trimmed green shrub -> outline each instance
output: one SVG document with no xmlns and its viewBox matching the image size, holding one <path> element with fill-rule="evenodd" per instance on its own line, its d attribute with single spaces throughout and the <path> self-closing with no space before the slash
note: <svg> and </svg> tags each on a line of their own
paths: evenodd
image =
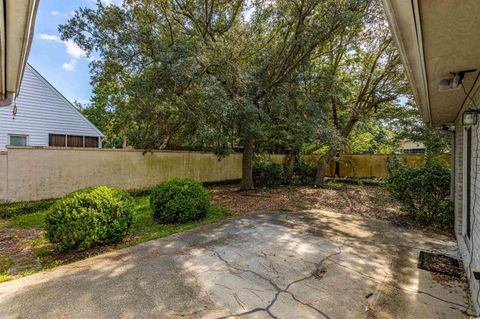
<svg viewBox="0 0 480 319">
<path fill-rule="evenodd" d="M 101 187 L 88 188 L 76 191 L 69 194 L 65 197 L 56 201 L 50 208 L 46 216 L 46 235 L 49 241 L 58 245 L 59 250 L 77 249 L 82 250 L 90 247 L 94 245 L 114 242 L 124 237 L 128 232 L 133 220 L 134 200 L 126 191 L 100 186 Z"/>
<path fill-rule="evenodd" d="M 450 203 L 448 199 L 450 191 L 450 173 L 449 169 L 442 165 L 432 162 L 417 168 L 414 168 L 398 163 L 388 182 L 388 187 L 396 197 L 400 199 L 415 215 L 416 219 L 425 222 L 435 223 L 447 227 L 453 227 L 453 215 Z"/>
<path fill-rule="evenodd" d="M 296 163 L 295 164 L 294 169 L 294 173 L 292 183 L 295 185 L 312 185 L 315 183 L 316 169 L 315 167 L 311 166 L 301 159 Z"/>
<path fill-rule="evenodd" d="M 188 179 L 176 178 L 163 183 L 153 188 L 150 197 L 150 204 L 152 208 L 154 219 L 161 223 L 183 223 L 200 219 L 206 216 L 210 208 L 211 202 L 210 193 L 199 182 Z"/>
<path fill-rule="evenodd" d="M 266 159 L 259 159 L 255 161 L 253 167 L 253 177 L 254 185 L 260 187 L 277 187 L 281 185 L 285 184 L 286 180 L 285 174 L 283 166 L 275 163 L 270 160 Z"/>
</svg>

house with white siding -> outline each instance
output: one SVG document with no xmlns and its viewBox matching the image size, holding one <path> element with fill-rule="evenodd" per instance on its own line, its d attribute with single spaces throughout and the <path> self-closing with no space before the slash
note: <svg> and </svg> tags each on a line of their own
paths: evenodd
<svg viewBox="0 0 480 319">
<path fill-rule="evenodd" d="M 452 214 L 455 214 L 455 231 L 460 253 L 469 281 L 471 299 L 477 313 L 480 314 L 480 160 L 480 27 L 480 1 L 476 0 L 411 1 L 401 0 L 383 0 L 385 11 L 398 48 L 417 104 L 424 121 L 433 127 L 440 127 L 451 132 L 452 140 L 452 175 L 451 196 L 454 206 Z"/>
<path fill-rule="evenodd" d="M 21 84 L 19 94 L 16 99 L 15 105 L 0 108 L 0 151 L 5 150 L 10 146 L 34 146 L 75 147 L 86 147 L 101 148 L 103 133 L 83 116 L 77 108 L 71 103 L 34 69 L 31 65 L 27 64 Z"/>
</svg>

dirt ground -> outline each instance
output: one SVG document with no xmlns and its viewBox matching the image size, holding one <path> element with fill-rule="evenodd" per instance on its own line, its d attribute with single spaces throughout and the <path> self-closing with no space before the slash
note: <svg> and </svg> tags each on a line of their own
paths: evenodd
<svg viewBox="0 0 480 319">
<path fill-rule="evenodd" d="M 240 192 L 238 185 L 211 187 L 214 203 L 228 207 L 233 214 L 238 215 L 254 211 L 293 211 L 315 209 L 322 209 L 338 213 L 355 214 L 378 219 L 393 221 L 402 220 L 406 215 L 401 209 L 402 205 L 382 186 L 363 186 L 359 185 L 337 186 L 328 186 L 324 188 L 318 188 L 306 186 L 293 187 L 282 187 L 274 189 L 260 189 L 250 192 Z"/>
<path fill-rule="evenodd" d="M 439 233 L 454 238 L 454 234 L 452 230 L 445 229 L 426 224 L 420 224 L 412 220 L 402 204 L 396 199 L 390 193 L 384 186 L 356 185 L 328 186 L 321 188 L 310 186 L 288 186 L 271 189 L 259 189 L 249 192 L 241 192 L 238 185 L 229 185 L 210 188 L 213 198 L 213 203 L 227 207 L 233 215 L 240 215 L 251 212 L 296 211 L 303 211 L 313 209 L 319 209 L 344 214 L 348 214 L 388 221 L 398 227 L 420 229 L 427 233 Z"/>
</svg>

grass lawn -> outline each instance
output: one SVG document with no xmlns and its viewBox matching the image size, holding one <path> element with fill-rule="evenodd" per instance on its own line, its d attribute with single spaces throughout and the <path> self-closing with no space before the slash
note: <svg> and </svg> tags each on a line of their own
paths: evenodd
<svg viewBox="0 0 480 319">
<path fill-rule="evenodd" d="M 128 236 L 118 243 L 111 245 L 97 247 L 83 251 L 62 253 L 57 252 L 44 236 L 44 218 L 48 209 L 44 206 L 38 211 L 25 214 L 18 214 L 8 219 L 0 219 L 0 282 L 13 279 L 39 271 L 96 255 L 100 253 L 135 245 L 142 242 L 163 237 L 190 229 L 222 220 L 230 216 L 228 209 L 220 206 L 213 206 L 207 217 L 198 221 L 181 224 L 158 224 L 153 219 L 148 196 L 136 197 L 136 204 L 133 224 Z"/>
</svg>

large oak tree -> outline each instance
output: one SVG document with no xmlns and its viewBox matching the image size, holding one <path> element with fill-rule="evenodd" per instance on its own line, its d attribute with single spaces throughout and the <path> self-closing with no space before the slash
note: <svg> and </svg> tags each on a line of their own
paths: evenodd
<svg viewBox="0 0 480 319">
<path fill-rule="evenodd" d="M 186 137 L 190 142 L 214 145 L 216 152 L 225 155 L 231 147 L 230 136 L 234 135 L 243 147 L 242 189 L 253 189 L 252 164 L 256 140 L 263 136 L 266 125 L 282 108 L 271 108 L 272 101 L 278 101 L 278 95 L 302 64 L 308 62 L 313 52 L 330 40 L 353 19 L 368 0 L 322 0 L 237 1 L 213 0 L 208 1 L 182 0 L 166 1 L 128 0 L 120 7 L 104 5 L 99 1 L 97 9 L 81 8 L 60 30 L 64 39 L 71 39 L 97 59 L 91 64 L 92 80 L 95 87 L 94 108 L 114 110 L 118 122 L 123 124 L 122 134 L 136 147 L 150 149 L 162 148 L 178 137 Z"/>
</svg>

